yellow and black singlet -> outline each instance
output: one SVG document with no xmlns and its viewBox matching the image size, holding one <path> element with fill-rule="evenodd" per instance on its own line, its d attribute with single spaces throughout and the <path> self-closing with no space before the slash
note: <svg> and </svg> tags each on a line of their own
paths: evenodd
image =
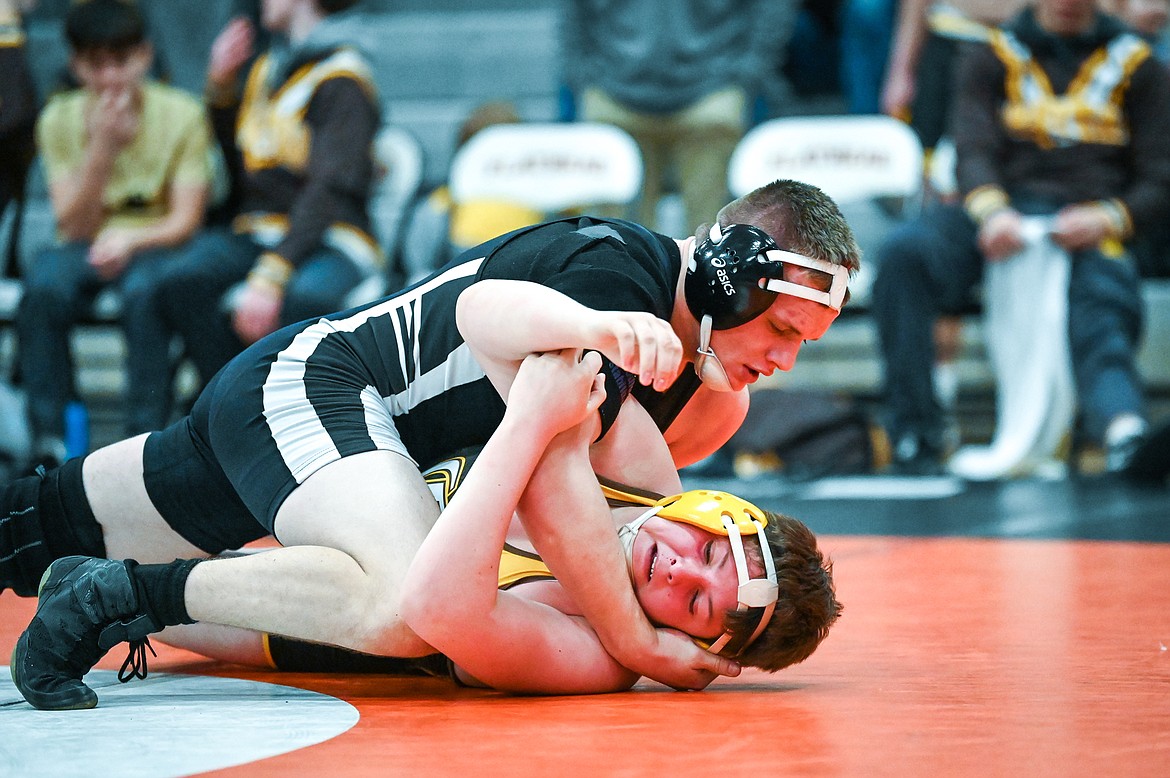
<svg viewBox="0 0 1170 778">
<path fill-rule="evenodd" d="M 499 573 L 499 588 L 507 589 L 518 584 L 535 580 L 552 580 L 553 576 L 539 556 L 532 552 L 517 548 L 506 543 L 501 553 Z M 465 477 L 478 451 L 460 454 L 442 461 L 424 471 L 424 479 L 442 510 L 446 507 Z"/>
</svg>

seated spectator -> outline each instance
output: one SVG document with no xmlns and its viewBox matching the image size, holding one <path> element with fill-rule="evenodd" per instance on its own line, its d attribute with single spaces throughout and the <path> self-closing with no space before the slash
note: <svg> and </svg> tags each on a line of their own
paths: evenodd
<svg viewBox="0 0 1170 778">
<path fill-rule="evenodd" d="M 981 275 L 983 262 L 1005 261 L 1023 248 L 1022 214 L 1050 215 L 1052 240 L 1071 255 L 1067 333 L 1085 440 L 1104 446 L 1109 470 L 1124 471 L 1147 430 L 1143 393 L 1134 360 L 1143 314 L 1137 273 L 1126 245 L 1135 233 L 1165 219 L 1170 203 L 1170 78 L 1147 44 L 1115 19 L 1097 12 L 1093 0 L 1038 0 L 990 36 L 988 44 L 974 44 L 959 65 L 951 127 L 956 142 L 958 187 L 964 199 L 961 206 L 942 205 L 894 234 L 879 252 L 873 305 L 880 333 L 896 467 L 913 473 L 938 469 L 942 456 L 940 411 L 931 379 L 933 356 L 931 325 L 938 312 L 956 309 Z"/>
<path fill-rule="evenodd" d="M 1128 24 L 1152 46 L 1156 57 L 1164 63 L 1170 63 L 1170 40 L 1167 36 L 1167 24 L 1170 19 L 1170 0 L 1114 0 L 1111 11 Z M 1140 273 L 1145 278 L 1170 278 L 1170 224 L 1163 222 L 1145 231 L 1134 247 Z"/>
<path fill-rule="evenodd" d="M 541 221 L 546 215 L 518 203 L 484 199 L 473 202 L 456 204 L 453 200 L 448 185 L 444 184 L 432 191 L 413 211 L 403 245 L 403 254 L 407 284 L 413 283 L 429 274 L 459 253 L 499 235 Z M 521 119 L 514 106 L 508 101 L 493 101 L 478 106 L 461 125 L 456 140 L 456 151 L 464 146 L 476 133 L 490 126 L 519 123 Z"/>
<path fill-rule="evenodd" d="M 337 43 L 325 18 L 352 6 L 356 0 L 264 0 L 261 10 L 262 23 L 270 32 L 285 36 L 253 62 L 241 92 L 238 78 L 253 53 L 255 30 L 246 18 L 234 18 L 216 38 L 210 56 L 207 88 L 213 125 L 233 167 L 240 191 L 241 211 L 228 229 L 212 231 L 200 249 L 201 262 L 189 264 L 185 273 L 171 278 L 162 292 L 169 322 L 185 337 L 187 352 L 205 381 L 245 346 L 283 325 L 343 308 L 349 292 L 383 267 L 383 255 L 371 232 L 367 203 L 373 175 L 372 143 L 379 123 L 379 108 L 367 62 L 352 46 Z M 242 281 L 236 294 L 224 295 Z"/>
<path fill-rule="evenodd" d="M 58 244 L 37 255 L 26 270 L 26 287 L 18 319 L 22 373 L 27 391 L 35 460 L 54 462 L 64 458 L 64 411 L 73 385 L 69 344 L 70 330 L 102 288 L 116 284 L 125 300 L 122 320 L 127 350 L 126 428 L 130 435 L 162 428 L 168 421 L 171 397 L 170 336 L 162 324 L 156 294 L 162 279 L 185 262 L 186 252 L 203 221 L 209 188 L 211 137 L 203 106 L 191 96 L 147 79 L 153 54 L 141 15 L 133 4 L 116 0 L 93 0 L 71 7 L 65 21 L 71 68 L 82 87 L 52 97 L 37 122 L 37 146 L 45 168 L 59 236 Z"/>
</svg>

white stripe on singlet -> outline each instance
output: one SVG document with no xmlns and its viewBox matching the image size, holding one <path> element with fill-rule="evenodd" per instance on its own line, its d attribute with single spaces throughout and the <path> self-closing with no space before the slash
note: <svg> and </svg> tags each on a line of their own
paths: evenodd
<svg viewBox="0 0 1170 778">
<path fill-rule="evenodd" d="M 443 363 L 417 377 L 402 392 L 383 398 L 393 415 L 401 415 L 425 401 L 438 396 L 448 389 L 478 380 L 484 377 L 485 373 L 472 354 L 465 342 L 454 349 Z"/>
<path fill-rule="evenodd" d="M 401 310 L 408 323 L 421 321 L 421 296 L 448 282 L 476 274 L 483 258 L 463 263 L 409 291 L 360 311 L 349 317 L 335 320 L 321 319 L 302 330 L 274 360 L 262 389 L 264 415 L 273 439 L 287 467 L 299 484 L 325 465 L 340 458 L 340 454 L 318 417 L 307 395 L 304 379 L 307 361 L 323 341 L 333 334 L 353 332 L 372 318 L 388 315 L 394 326 L 400 362 L 407 385 L 405 390 L 388 398 L 380 398 L 372 385 L 360 393 L 367 423 L 375 444 L 409 456 L 399 438 L 388 413 L 401 414 L 452 387 L 480 379 L 485 375 L 464 343 L 456 348 L 435 368 L 412 379 L 406 368 L 405 351 L 410 347 L 416 367 L 419 363 L 421 335 L 415 331 L 414 337 L 404 340 L 397 314 Z"/>
</svg>

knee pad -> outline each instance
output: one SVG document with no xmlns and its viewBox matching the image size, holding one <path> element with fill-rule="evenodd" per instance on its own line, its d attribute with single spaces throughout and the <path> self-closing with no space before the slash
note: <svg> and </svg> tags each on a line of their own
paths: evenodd
<svg viewBox="0 0 1170 778">
<path fill-rule="evenodd" d="M 20 596 L 36 596 L 40 579 L 44 571 L 55 558 L 45 545 L 45 535 L 39 508 L 42 477 L 34 475 L 18 479 L 8 484 L 0 494 L 0 592 L 9 587 Z"/>
<path fill-rule="evenodd" d="M 40 507 L 47 545 L 55 558 L 77 554 L 94 557 L 105 558 L 106 550 L 101 526 L 97 521 L 86 495 L 82 476 L 84 457 L 79 457 L 67 461 L 59 467 L 45 473 L 40 489 Z"/>
</svg>

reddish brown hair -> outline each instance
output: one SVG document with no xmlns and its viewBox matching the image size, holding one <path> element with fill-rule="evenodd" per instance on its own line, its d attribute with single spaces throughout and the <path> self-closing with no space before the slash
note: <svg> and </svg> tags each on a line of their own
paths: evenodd
<svg viewBox="0 0 1170 778">
<path fill-rule="evenodd" d="M 842 606 L 836 597 L 832 574 L 832 561 L 826 559 L 818 548 L 815 536 L 802 522 L 789 516 L 765 511 L 768 521 L 765 533 L 774 559 L 779 590 L 775 608 L 768 624 L 758 638 L 736 658 L 743 664 L 772 672 L 802 661 L 815 651 L 841 613 Z M 740 645 L 757 625 L 762 609 L 728 612 L 724 625 L 732 634 L 731 646 Z M 746 544 L 749 556 L 759 556 L 758 543 Z"/>
</svg>

